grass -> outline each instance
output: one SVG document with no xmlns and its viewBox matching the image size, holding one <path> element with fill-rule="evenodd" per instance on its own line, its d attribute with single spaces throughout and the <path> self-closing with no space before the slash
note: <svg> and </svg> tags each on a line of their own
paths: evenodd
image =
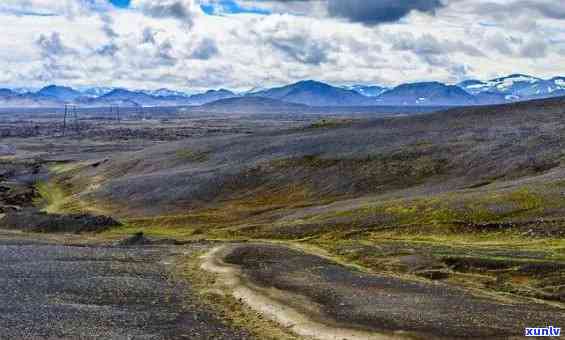
<svg viewBox="0 0 565 340">
<path fill-rule="evenodd" d="M 180 149 L 175 152 L 175 155 L 178 159 L 190 162 L 198 163 L 205 162 L 209 159 L 209 155 L 207 152 L 197 151 L 189 149 Z"/>
<path fill-rule="evenodd" d="M 62 162 L 60 163 L 55 163 L 49 166 L 49 171 L 54 174 L 59 175 L 71 172 L 77 170 L 78 170 L 86 164 L 83 162 L 72 162 L 68 163 L 66 162 Z"/>
<path fill-rule="evenodd" d="M 70 189 L 67 189 L 65 185 L 55 180 L 38 182 L 35 187 L 38 195 L 34 200 L 34 205 L 40 208 L 44 212 L 52 214 L 66 214 L 91 213 L 103 215 L 107 215 L 107 211 L 99 206 L 98 205 L 94 205 L 79 198 L 77 194 L 73 194 Z"/>
<path fill-rule="evenodd" d="M 42 207 L 42 210 L 48 213 L 55 214 L 80 211 L 80 207 L 64 189 L 56 183 L 52 182 L 40 182 L 35 186 L 39 196 L 34 203 L 37 206 Z"/>
<path fill-rule="evenodd" d="M 352 123 L 356 121 L 352 119 L 333 119 L 327 118 L 329 119 L 321 119 L 311 124 L 308 128 L 312 129 L 333 128 L 350 125 Z"/>
</svg>

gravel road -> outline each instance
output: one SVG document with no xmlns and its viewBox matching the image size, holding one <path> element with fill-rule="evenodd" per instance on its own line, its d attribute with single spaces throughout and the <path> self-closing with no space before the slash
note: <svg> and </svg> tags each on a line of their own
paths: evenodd
<svg viewBox="0 0 565 340">
<path fill-rule="evenodd" d="M 22 240 L 3 240 L 0 233 L 0 332 L 0 339 L 234 339 L 250 339 L 247 335 L 225 326 L 207 310 L 192 300 L 190 287 L 186 283 L 173 279 L 171 275 L 173 254 L 181 249 L 158 247 L 125 248 L 111 247 L 81 247 L 54 245 Z M 183 252 L 196 250 L 195 246 L 181 248 Z"/>
</svg>

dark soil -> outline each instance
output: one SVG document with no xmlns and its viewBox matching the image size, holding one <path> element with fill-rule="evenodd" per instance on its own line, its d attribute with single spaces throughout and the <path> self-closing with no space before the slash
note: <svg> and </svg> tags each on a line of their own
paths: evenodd
<svg viewBox="0 0 565 340">
<path fill-rule="evenodd" d="M 31 232 L 43 232 L 52 233 L 67 232 L 65 233 L 99 232 L 107 230 L 111 228 L 120 226 L 121 223 L 108 216 L 98 216 L 87 214 L 71 214 L 67 215 L 49 214 L 31 208 L 20 211 L 7 213 L 5 217 L 0 220 L 0 228 L 20 230 Z"/>
<path fill-rule="evenodd" d="M 149 239 L 144 236 L 143 232 L 139 232 L 130 237 L 123 240 L 118 243 L 118 245 L 123 246 L 129 246 L 144 245 L 148 245 L 153 243 L 153 241 Z"/>
<path fill-rule="evenodd" d="M 534 327 L 531 325 L 558 325 L 565 324 L 565 310 L 537 303 L 519 304 L 500 303 L 494 300 L 475 296 L 465 291 L 439 283 L 425 283 L 412 281 L 381 275 L 371 275 L 353 270 L 326 259 L 283 247 L 266 245 L 242 245 L 234 248 L 225 258 L 225 262 L 241 266 L 245 275 L 258 285 L 277 288 L 306 296 L 322 306 L 324 317 L 342 324 L 352 324 L 375 331 L 394 331 L 403 330 L 419 333 L 427 339 L 434 338 L 456 339 L 469 337 L 487 339 L 504 338 L 523 335 L 524 327 Z"/>
</svg>

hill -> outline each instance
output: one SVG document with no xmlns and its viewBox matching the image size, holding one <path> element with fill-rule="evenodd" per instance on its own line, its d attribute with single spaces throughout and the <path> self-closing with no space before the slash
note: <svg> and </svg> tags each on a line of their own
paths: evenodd
<svg viewBox="0 0 565 340">
<path fill-rule="evenodd" d="M 354 91 L 339 88 L 320 82 L 309 80 L 285 86 L 248 94 L 248 96 L 262 97 L 311 106 L 361 106 L 374 104 L 374 101 Z"/>
<path fill-rule="evenodd" d="M 51 85 L 43 88 L 36 92 L 36 96 L 44 96 L 53 97 L 54 99 L 66 102 L 71 102 L 83 96 L 83 94 L 69 87 Z"/>
<path fill-rule="evenodd" d="M 189 100 L 190 105 L 201 105 L 215 101 L 223 99 L 232 98 L 238 96 L 229 90 L 221 89 L 219 90 L 210 90 L 200 94 L 196 94 L 190 97 L 190 102 Z"/>
<path fill-rule="evenodd" d="M 475 97 L 456 86 L 451 86 L 436 82 L 423 82 L 425 83 L 404 84 L 383 93 L 376 98 L 378 103 L 392 105 L 419 105 L 423 106 L 432 105 L 451 105 L 460 106 L 477 104 Z"/>
</svg>

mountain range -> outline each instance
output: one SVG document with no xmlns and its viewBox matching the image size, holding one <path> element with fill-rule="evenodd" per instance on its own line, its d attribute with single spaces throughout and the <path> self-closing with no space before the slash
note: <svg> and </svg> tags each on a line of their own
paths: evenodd
<svg viewBox="0 0 565 340">
<path fill-rule="evenodd" d="M 326 107 L 341 106 L 345 107 L 368 106 L 460 106 L 497 104 L 543 98 L 565 96 L 565 77 L 556 77 L 549 79 L 543 79 L 521 74 L 515 74 L 486 81 L 471 79 L 452 85 L 435 82 L 424 82 L 404 84 L 392 88 L 376 85 L 366 85 L 336 86 L 312 80 L 302 81 L 285 86 L 237 93 L 225 89 L 211 90 L 196 95 L 168 89 L 148 90 L 132 90 L 120 88 L 96 87 L 79 90 L 64 86 L 50 85 L 36 91 L 5 88 L 0 90 L 0 107 L 8 108 L 29 107 L 59 107 L 67 103 L 85 107 L 116 106 L 138 107 L 159 106 L 197 106 L 232 98 L 266 98 L 264 105 L 278 103 L 297 104 L 318 107 Z M 247 101 L 259 105 L 258 100 Z"/>
</svg>

